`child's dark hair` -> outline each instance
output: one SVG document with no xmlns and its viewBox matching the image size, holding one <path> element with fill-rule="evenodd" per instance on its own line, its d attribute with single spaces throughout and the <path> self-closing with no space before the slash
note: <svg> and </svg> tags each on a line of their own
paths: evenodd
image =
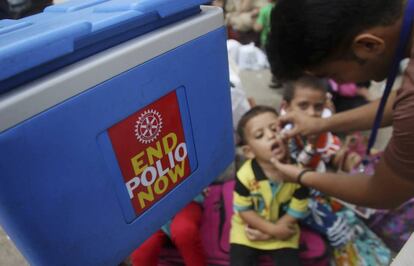
<svg viewBox="0 0 414 266">
<path fill-rule="evenodd" d="M 404 0 L 280 0 L 271 13 L 271 31 L 268 38 L 266 49 L 272 72 L 280 81 L 295 79 L 301 76 L 305 71 L 325 63 L 328 59 L 336 54 L 340 55 L 344 58 L 354 58 L 355 56 L 350 48 L 352 42 L 355 36 L 364 30 L 377 26 L 385 26 L 392 25 L 402 14 Z"/>
<path fill-rule="evenodd" d="M 329 83 L 328 80 L 315 77 L 313 76 L 308 75 L 298 78 L 297 80 L 291 81 L 284 83 L 284 88 L 283 99 L 288 103 L 290 103 L 293 98 L 294 98 L 295 92 L 298 88 L 299 87 L 304 87 L 311 88 L 311 89 L 323 92 L 324 94 L 328 92 L 329 87 Z"/>
<path fill-rule="evenodd" d="M 277 116 L 279 116 L 278 112 L 273 108 L 268 106 L 258 105 L 253 107 L 242 116 L 238 123 L 237 130 L 238 135 L 240 138 L 240 143 L 238 144 L 242 145 L 246 144 L 245 133 L 244 131 L 247 123 L 253 118 L 261 114 L 271 112 L 269 113 L 273 113 Z"/>
</svg>

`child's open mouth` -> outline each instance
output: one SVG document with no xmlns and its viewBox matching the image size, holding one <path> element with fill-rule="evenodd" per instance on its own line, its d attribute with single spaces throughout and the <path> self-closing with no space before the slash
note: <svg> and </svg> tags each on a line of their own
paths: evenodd
<svg viewBox="0 0 414 266">
<path fill-rule="evenodd" d="M 281 147 L 279 143 L 274 143 L 271 147 L 271 151 L 273 155 L 277 155 L 282 152 L 282 151 Z"/>
</svg>

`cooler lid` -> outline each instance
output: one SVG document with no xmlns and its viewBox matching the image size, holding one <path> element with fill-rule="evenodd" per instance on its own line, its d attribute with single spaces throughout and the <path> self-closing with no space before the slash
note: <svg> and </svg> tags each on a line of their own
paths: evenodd
<svg viewBox="0 0 414 266">
<path fill-rule="evenodd" d="M 125 41 L 136 37 L 163 26 L 200 12 L 200 5 L 209 2 L 209 0 L 75 0 L 48 7 L 42 13 L 17 20 L 0 20 L 0 94 L 16 86 L 56 69 Z"/>
</svg>

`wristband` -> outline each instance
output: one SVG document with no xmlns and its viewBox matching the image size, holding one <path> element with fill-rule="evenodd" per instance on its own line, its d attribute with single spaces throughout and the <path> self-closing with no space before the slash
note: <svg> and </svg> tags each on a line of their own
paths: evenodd
<svg viewBox="0 0 414 266">
<path fill-rule="evenodd" d="M 302 179 L 305 173 L 313 171 L 310 169 L 303 169 L 299 174 L 296 179 L 298 184 L 303 185 L 302 183 Z"/>
</svg>

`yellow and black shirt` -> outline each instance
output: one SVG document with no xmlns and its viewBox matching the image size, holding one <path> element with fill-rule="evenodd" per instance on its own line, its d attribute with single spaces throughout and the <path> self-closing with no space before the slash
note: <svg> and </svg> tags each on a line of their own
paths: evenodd
<svg viewBox="0 0 414 266">
<path fill-rule="evenodd" d="M 230 236 L 230 242 L 234 244 L 239 244 L 249 246 L 257 249 L 270 250 L 284 248 L 298 248 L 299 240 L 299 228 L 297 225 L 297 233 L 289 239 L 284 241 L 273 239 L 265 241 L 251 241 L 247 239 L 244 230 L 245 224 L 238 212 L 253 210 L 259 214 L 262 218 L 272 222 L 275 222 L 286 213 L 298 219 L 304 218 L 307 214 L 307 205 L 308 189 L 297 184 L 292 183 L 274 182 L 268 179 L 259 165 L 255 160 L 247 160 L 237 173 L 235 189 L 233 194 L 234 202 L 233 201 L 234 214 L 232 218 L 232 226 Z"/>
</svg>

